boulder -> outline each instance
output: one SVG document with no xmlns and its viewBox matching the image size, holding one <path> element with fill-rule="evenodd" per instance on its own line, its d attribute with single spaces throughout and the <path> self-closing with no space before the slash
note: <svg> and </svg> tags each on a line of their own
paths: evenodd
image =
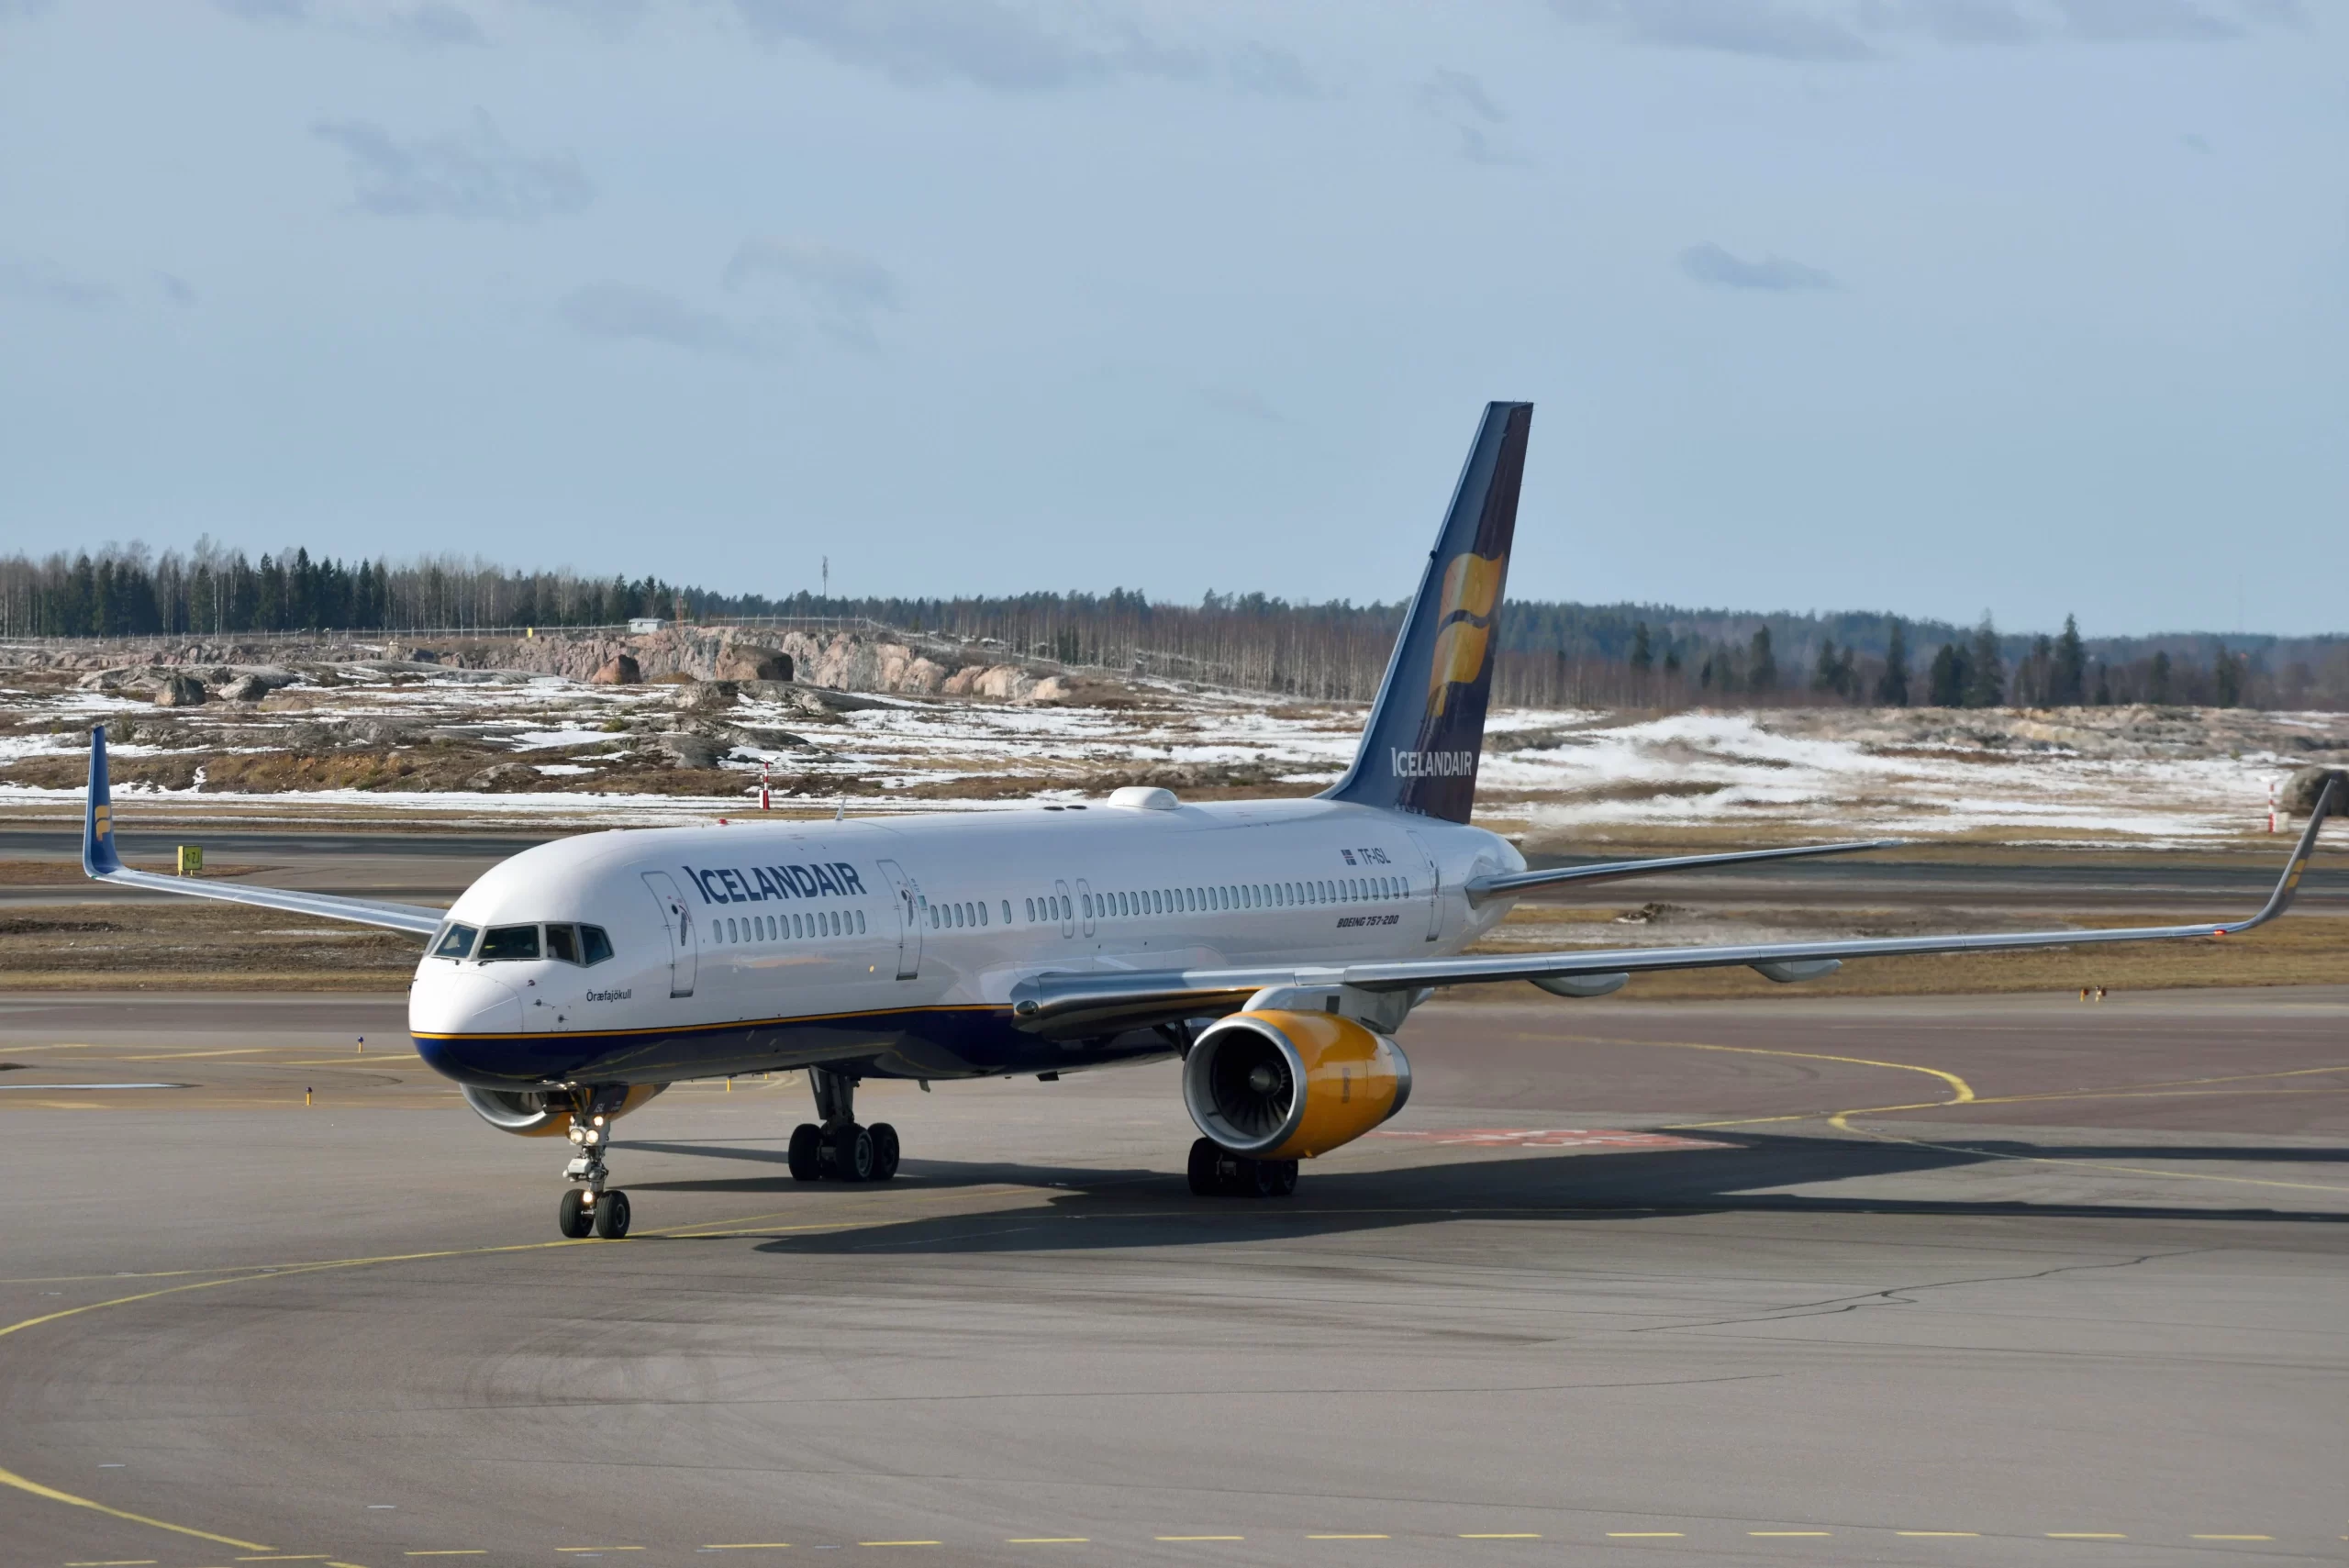
<svg viewBox="0 0 2349 1568">
<path fill-rule="evenodd" d="M 738 682 L 788 682 L 793 678 L 794 663 L 789 655 L 774 650 L 748 645 L 733 645 L 724 650 L 714 662 L 713 673 L 718 681 Z"/>
<path fill-rule="evenodd" d="M 511 792 L 537 787 L 542 777 L 533 766 L 520 762 L 506 762 L 495 765 L 473 775 L 466 781 L 466 789 L 483 792 Z"/>
<path fill-rule="evenodd" d="M 675 767 L 698 770 L 714 768 L 728 749 L 707 737 L 687 733 L 672 733 L 655 737 L 656 743 L 667 760 Z"/>
<path fill-rule="evenodd" d="M 207 695 L 202 683 L 192 675 L 173 673 L 156 684 L 152 700 L 157 706 L 190 706 L 201 705 L 206 701 Z"/>
<path fill-rule="evenodd" d="M 613 685 L 630 685 L 641 684 L 642 678 L 640 664 L 631 654 L 618 653 L 605 661 L 589 677 L 591 684 Z"/>
<path fill-rule="evenodd" d="M 256 674 L 245 674 L 228 682 L 219 689 L 219 696 L 224 700 L 240 702 L 256 702 L 268 695 L 273 688 L 265 680 Z"/>
<path fill-rule="evenodd" d="M 2310 815 L 2325 783 L 2330 779 L 2340 778 L 2349 788 L 2349 777 L 2340 770 L 2309 765 L 2295 771 L 2278 792 L 2277 802 L 2279 811 L 2288 817 L 2304 817 Z M 2335 810 L 2349 809 L 2349 800 L 2337 800 Z"/>
<path fill-rule="evenodd" d="M 739 684 L 729 681 L 696 682 L 679 685 L 677 702 L 678 711 L 685 713 L 706 713 L 721 711 L 734 706 L 741 694 Z"/>
</svg>

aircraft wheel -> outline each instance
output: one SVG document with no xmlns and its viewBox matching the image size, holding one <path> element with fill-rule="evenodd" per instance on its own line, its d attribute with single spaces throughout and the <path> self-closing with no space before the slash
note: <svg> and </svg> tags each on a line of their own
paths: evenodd
<svg viewBox="0 0 2349 1568">
<path fill-rule="evenodd" d="M 1222 1195 L 1226 1192 L 1219 1166 L 1223 1151 L 1210 1140 L 1203 1137 L 1195 1140 L 1189 1151 L 1187 1169 L 1189 1189 L 1193 1195 L 1202 1196 Z"/>
<path fill-rule="evenodd" d="M 603 1239 L 616 1240 L 625 1238 L 628 1233 L 630 1220 L 630 1205 L 627 1194 L 623 1191 L 607 1190 L 596 1206 L 594 1216 L 594 1228 L 597 1235 Z"/>
<path fill-rule="evenodd" d="M 823 1153 L 821 1129 L 815 1125 L 803 1123 L 795 1128 L 790 1137 L 788 1151 L 788 1169 L 796 1181 L 811 1182 L 820 1179 L 823 1173 Z"/>
<path fill-rule="evenodd" d="M 1269 1176 L 1269 1187 L 1260 1181 L 1258 1191 L 1260 1195 L 1286 1197 L 1294 1194 L 1298 1181 L 1298 1162 L 1294 1160 L 1262 1162 L 1260 1169 Z"/>
<path fill-rule="evenodd" d="M 852 1123 L 827 1133 L 829 1173 L 834 1178 L 846 1182 L 860 1183 L 873 1179 L 875 1152 L 872 1137 L 867 1129 Z"/>
<path fill-rule="evenodd" d="M 569 1239 L 581 1239 L 589 1235 L 594 1224 L 594 1218 L 584 1206 L 585 1189 L 573 1187 L 562 1194 L 558 1206 L 558 1227 L 561 1234 Z"/>
<path fill-rule="evenodd" d="M 899 1137 L 892 1124 L 881 1123 L 871 1126 L 867 1130 L 874 1148 L 874 1163 L 870 1180 L 876 1182 L 885 1182 L 893 1178 L 898 1169 L 901 1152 Z"/>
</svg>

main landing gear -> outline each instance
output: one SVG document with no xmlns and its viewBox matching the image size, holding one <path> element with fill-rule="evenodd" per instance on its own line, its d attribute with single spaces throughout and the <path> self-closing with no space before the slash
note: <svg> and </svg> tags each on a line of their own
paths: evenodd
<svg viewBox="0 0 2349 1568">
<path fill-rule="evenodd" d="M 789 1143 L 788 1162 L 792 1177 L 804 1183 L 826 1178 L 849 1182 L 885 1182 L 897 1173 L 901 1148 L 896 1129 L 886 1122 L 861 1128 L 855 1121 L 853 1101 L 857 1077 L 836 1070 L 811 1068 L 807 1072 L 820 1125 L 802 1123 L 794 1129 Z"/>
<path fill-rule="evenodd" d="M 558 1207 L 558 1229 L 566 1238 L 583 1239 L 592 1233 L 607 1240 L 620 1240 L 629 1233 L 631 1208 L 626 1192 L 606 1187 L 607 1173 L 604 1161 L 612 1117 L 626 1096 L 624 1085 L 589 1091 L 583 1105 L 574 1105 L 567 1134 L 576 1151 L 564 1174 L 574 1184 L 562 1195 Z"/>
<path fill-rule="evenodd" d="M 1293 1195 L 1298 1180 L 1298 1162 L 1294 1160 L 1259 1160 L 1234 1155 L 1203 1136 L 1193 1143 L 1188 1159 L 1188 1182 L 1192 1194 L 1203 1196 L 1246 1196 L 1268 1198 Z"/>
</svg>

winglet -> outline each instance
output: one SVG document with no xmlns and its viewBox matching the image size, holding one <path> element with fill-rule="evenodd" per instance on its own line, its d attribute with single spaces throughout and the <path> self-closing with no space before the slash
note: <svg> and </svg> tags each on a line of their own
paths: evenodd
<svg viewBox="0 0 2349 1568">
<path fill-rule="evenodd" d="M 83 846 L 83 863 L 86 874 L 96 879 L 123 870 L 113 837 L 105 727 L 94 726 L 91 734 L 91 753 Z"/>
<path fill-rule="evenodd" d="M 2327 781 L 2311 810 L 2307 825 L 2266 905 L 2254 916 L 2244 921 L 2217 927 L 2217 934 L 2232 935 L 2255 928 L 2287 912 L 2296 895 L 2298 885 L 2313 854 L 2321 827 L 2330 813 L 2341 804 L 2344 788 L 2342 776 L 2336 773 Z"/>
</svg>

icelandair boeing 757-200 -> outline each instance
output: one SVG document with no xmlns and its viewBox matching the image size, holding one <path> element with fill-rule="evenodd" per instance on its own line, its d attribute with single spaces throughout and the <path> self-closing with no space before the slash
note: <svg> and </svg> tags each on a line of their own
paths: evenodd
<svg viewBox="0 0 2349 1568">
<path fill-rule="evenodd" d="M 1744 964 L 1778 982 L 1810 979 L 1862 957 L 2231 936 L 2283 914 L 2341 785 L 2328 784 L 2266 906 L 2233 924 L 1463 956 L 1530 889 L 1883 846 L 1862 842 L 1531 870 L 1510 842 L 1469 822 L 1532 408 L 1497 402 L 1486 408 L 1350 769 L 1314 798 L 1186 805 L 1163 788 L 1120 788 L 1103 802 L 1008 812 L 596 832 L 535 847 L 497 865 L 442 910 L 136 873 L 121 866 L 113 838 L 104 729 L 94 729 L 83 855 L 89 875 L 116 884 L 238 902 L 410 931 L 428 940 L 410 991 L 410 1029 L 418 1051 L 494 1128 L 571 1140 L 558 1222 L 567 1236 L 627 1234 L 628 1195 L 607 1183 L 612 1122 L 676 1081 L 788 1069 L 807 1071 L 818 1117 L 791 1134 L 788 1167 L 801 1180 L 886 1181 L 899 1163 L 896 1132 L 856 1121 L 854 1090 L 863 1079 L 970 1080 L 1180 1058 L 1184 1102 L 1200 1134 L 1188 1159 L 1193 1192 L 1276 1196 L 1294 1191 L 1298 1163 L 1359 1138 L 1403 1108 L 1412 1080 L 1395 1032 L 1435 986 L 1521 980 L 1566 998 L 1604 995 L 1643 971 Z"/>
</svg>

